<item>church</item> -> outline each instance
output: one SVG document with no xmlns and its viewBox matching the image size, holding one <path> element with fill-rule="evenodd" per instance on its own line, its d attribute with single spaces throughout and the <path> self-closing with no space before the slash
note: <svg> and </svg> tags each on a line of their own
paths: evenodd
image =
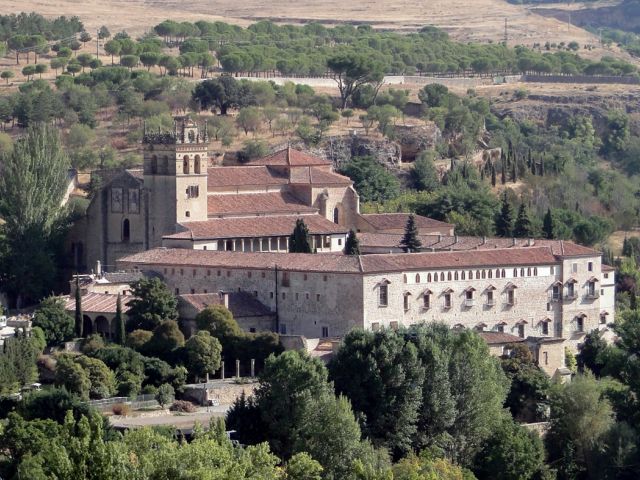
<svg viewBox="0 0 640 480">
<path fill-rule="evenodd" d="M 376 234 L 401 234 L 408 218 L 406 214 L 360 214 L 358 196 L 350 179 L 334 172 L 331 162 L 288 148 L 238 166 L 216 166 L 211 158 L 206 124 L 201 126 L 185 117 L 175 121 L 172 133 L 144 131 L 143 141 L 144 161 L 143 168 L 126 170 L 102 176 L 103 183 L 92 199 L 85 216 L 77 222 L 73 232 L 71 249 L 74 269 L 80 272 L 89 271 L 99 260 L 105 270 L 113 270 L 119 258 L 158 247 L 241 252 L 288 252 L 288 240 L 298 218 L 302 217 L 309 230 L 314 250 L 319 253 L 342 252 L 349 229 Z M 421 234 L 453 235 L 453 225 L 417 216 L 417 225 Z"/>
</svg>

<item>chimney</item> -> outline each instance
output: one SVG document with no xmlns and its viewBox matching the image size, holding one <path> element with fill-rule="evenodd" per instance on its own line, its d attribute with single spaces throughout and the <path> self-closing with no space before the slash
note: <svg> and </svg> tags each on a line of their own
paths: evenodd
<svg viewBox="0 0 640 480">
<path fill-rule="evenodd" d="M 219 294 L 221 302 L 224 306 L 224 307 L 229 308 L 229 292 L 219 291 Z"/>
<path fill-rule="evenodd" d="M 96 275 L 98 278 L 102 277 L 102 269 L 100 260 L 97 260 L 96 265 Z"/>
</svg>

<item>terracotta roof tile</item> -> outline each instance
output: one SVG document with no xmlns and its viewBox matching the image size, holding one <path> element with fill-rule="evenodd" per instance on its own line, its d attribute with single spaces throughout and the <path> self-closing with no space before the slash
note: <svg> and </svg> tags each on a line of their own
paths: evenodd
<svg viewBox="0 0 640 480">
<path fill-rule="evenodd" d="M 504 266 L 517 265 L 545 265 L 558 263 L 548 246 L 528 249 L 505 249 L 501 250 L 400 254 L 381 254 L 358 256 L 348 256 L 340 254 L 311 254 L 247 253 L 241 252 L 161 248 L 150 250 L 122 258 L 119 265 L 138 264 L 144 271 L 144 265 L 179 265 L 200 267 L 204 266 L 230 268 L 270 269 L 277 265 L 284 270 L 318 272 L 362 273 L 369 274 L 421 270 L 476 267 L 498 265 Z"/>
<path fill-rule="evenodd" d="M 361 214 L 360 217 L 365 221 L 378 230 L 393 229 L 404 229 L 407 223 L 409 214 L 405 213 L 386 213 L 382 214 Z M 450 224 L 419 215 L 414 215 L 417 228 L 436 228 L 438 227 L 453 228 L 454 226 Z"/>
<path fill-rule="evenodd" d="M 497 237 L 478 237 L 435 235 L 421 235 L 422 249 L 433 249 L 437 251 L 452 251 L 506 249 L 520 249 L 540 247 L 549 247 L 555 255 L 564 256 L 595 256 L 600 255 L 599 251 L 567 241 L 559 240 L 531 239 L 531 245 L 529 239 L 518 238 L 514 239 Z M 362 247 L 398 248 L 403 235 L 399 234 L 383 234 L 362 232 L 357 234 Z"/>
<path fill-rule="evenodd" d="M 317 168 L 311 167 L 307 168 L 292 169 L 290 172 L 290 184 L 330 185 L 351 185 L 352 183 L 351 179 L 342 175 Z"/>
<path fill-rule="evenodd" d="M 86 313 L 115 313 L 117 304 L 117 295 L 112 294 L 94 293 L 88 293 L 82 296 L 82 310 Z M 75 297 L 65 296 L 63 298 L 65 302 L 65 309 L 68 311 L 75 311 Z M 134 297 L 128 296 L 122 296 L 122 309 L 125 314 L 129 309 L 126 302 Z"/>
<path fill-rule="evenodd" d="M 526 340 L 517 336 L 506 333 L 498 332 L 477 332 L 485 341 L 488 345 L 506 344 L 513 343 L 521 343 Z"/>
<path fill-rule="evenodd" d="M 331 165 L 331 162 L 326 160 L 309 154 L 292 148 L 286 148 L 261 158 L 253 160 L 248 163 L 251 165 L 265 165 L 288 166 L 308 166 L 323 165 L 321 166 Z"/>
<path fill-rule="evenodd" d="M 171 235 L 165 236 L 164 239 L 185 239 L 202 240 L 220 238 L 241 238 L 287 236 L 292 234 L 297 218 L 303 218 L 312 235 L 321 234 L 325 235 L 332 234 L 346 233 L 347 229 L 332 222 L 319 215 L 305 215 L 300 217 L 295 215 L 281 216 L 242 217 L 234 218 L 212 219 L 201 222 L 189 222 L 180 224 L 187 230 Z"/>
<path fill-rule="evenodd" d="M 207 199 L 208 209 L 208 214 L 210 217 L 226 215 L 254 215 L 263 213 L 276 214 L 288 213 L 292 214 L 315 213 L 317 209 L 304 204 L 290 194 L 282 192 L 274 192 L 272 193 L 238 194 L 214 195 L 209 195 Z"/>
<path fill-rule="evenodd" d="M 616 268 L 605 264 L 602 264 L 601 267 L 601 271 L 609 273 L 610 272 L 615 272 Z"/>
<path fill-rule="evenodd" d="M 288 177 L 283 174 L 264 166 L 244 166 L 232 167 L 227 166 L 223 167 L 213 167 L 208 169 L 208 189 L 261 185 L 260 186 L 286 185 L 289 182 Z"/>
<path fill-rule="evenodd" d="M 247 292 L 229 292 L 229 309 L 235 318 L 262 316 L 270 316 L 274 313 L 251 294 Z M 186 294 L 178 296 L 178 300 L 186 302 L 195 308 L 198 312 L 204 310 L 207 306 L 214 305 L 220 305 L 224 302 L 218 293 L 209 293 L 207 294 Z"/>
</svg>

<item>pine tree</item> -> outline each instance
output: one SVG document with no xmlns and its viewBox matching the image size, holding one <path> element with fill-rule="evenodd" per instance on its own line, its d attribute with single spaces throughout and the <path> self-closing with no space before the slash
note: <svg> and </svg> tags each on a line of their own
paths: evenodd
<svg viewBox="0 0 640 480">
<path fill-rule="evenodd" d="M 116 325 L 115 342 L 120 345 L 124 345 L 126 337 L 125 330 L 125 325 L 123 316 L 122 311 L 122 302 L 120 293 L 118 293 L 116 307 L 116 312 L 114 320 Z"/>
<path fill-rule="evenodd" d="M 78 276 L 76 276 L 75 293 L 75 331 L 77 338 L 83 338 L 83 318 L 82 303 L 82 299 Z"/>
<path fill-rule="evenodd" d="M 533 236 L 533 232 L 532 227 L 524 201 L 520 206 L 514 228 L 513 235 L 514 237 L 529 238 Z"/>
<path fill-rule="evenodd" d="M 308 228 L 302 218 L 297 218 L 294 230 L 290 236 L 289 247 L 289 253 L 312 253 L 310 238 Z"/>
<path fill-rule="evenodd" d="M 345 248 L 345 255 L 360 255 L 359 241 L 356 234 L 354 230 L 350 230 L 346 241 Z"/>
<path fill-rule="evenodd" d="M 403 237 L 399 245 L 404 249 L 405 253 L 411 253 L 419 251 L 422 246 L 422 244 L 418 236 L 418 230 L 415 223 L 415 217 L 412 213 L 408 218 L 405 228 L 405 232 Z"/>
<path fill-rule="evenodd" d="M 507 198 L 507 194 L 506 191 L 503 195 L 501 210 L 499 214 L 496 218 L 495 226 L 497 235 L 503 237 L 510 237 L 512 234 L 513 215 L 512 208 Z"/>
<path fill-rule="evenodd" d="M 554 220 L 549 207 L 543 221 L 543 231 L 546 239 L 554 239 Z"/>
</svg>

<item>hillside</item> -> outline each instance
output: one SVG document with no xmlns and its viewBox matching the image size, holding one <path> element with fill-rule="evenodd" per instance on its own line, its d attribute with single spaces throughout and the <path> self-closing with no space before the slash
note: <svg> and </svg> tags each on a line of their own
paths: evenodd
<svg viewBox="0 0 640 480">
<path fill-rule="evenodd" d="M 469 0 L 433 0 L 426 2 L 415 0 L 357 0 L 350 2 L 331 0 L 320 2 L 305 0 L 294 2 L 279 0 L 268 2 L 261 0 L 247 0 L 240 2 L 228 0 L 220 0 L 214 3 L 207 0 L 195 0 L 188 2 L 172 0 L 133 0 L 129 1 L 115 0 L 78 2 L 74 0 L 61 0 L 54 2 L 6 0 L 3 5 L 5 12 L 36 11 L 45 15 L 79 15 L 89 31 L 94 31 L 102 25 L 107 23 L 114 31 L 125 29 L 134 33 L 140 33 L 167 18 L 178 20 L 221 20 L 244 25 L 259 19 L 270 19 L 287 23 L 317 21 L 330 24 L 347 21 L 353 23 L 370 23 L 377 27 L 398 30 L 415 30 L 425 25 L 434 25 L 447 31 L 456 39 L 467 41 L 503 41 L 505 18 L 508 24 L 509 43 L 531 45 L 535 43 L 570 41 L 574 40 L 582 44 L 597 44 L 596 37 L 582 29 L 567 26 L 565 21 L 544 17 L 531 12 L 523 6 L 510 4 L 503 0 L 473 0 L 474 9 L 469 9 Z"/>
</svg>

